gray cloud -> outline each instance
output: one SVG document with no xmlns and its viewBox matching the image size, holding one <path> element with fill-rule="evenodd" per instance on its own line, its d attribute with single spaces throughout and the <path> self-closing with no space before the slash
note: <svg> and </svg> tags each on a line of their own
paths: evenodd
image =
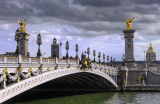
<svg viewBox="0 0 160 104">
<path fill-rule="evenodd" d="M 80 35 L 89 37 L 102 35 L 117 34 L 122 34 L 121 30 L 125 28 L 125 22 L 122 22 L 122 19 L 127 19 L 134 16 L 135 18 L 133 25 L 141 34 L 145 34 L 148 35 L 152 32 L 153 34 L 157 34 L 159 31 L 159 21 L 160 15 L 159 17 L 160 9 L 159 0 L 22 0 L 13 0 L 15 1 L 9 0 L 1 0 L 0 3 L 0 23 L 3 24 L 17 23 L 17 20 L 26 18 L 29 20 L 30 24 L 38 24 L 65 25 L 69 25 L 74 27 L 83 31 L 84 34 L 70 34 L 73 35 Z M 150 29 L 149 24 L 156 25 L 154 32 Z M 151 32 L 148 31 L 150 30 Z"/>
</svg>

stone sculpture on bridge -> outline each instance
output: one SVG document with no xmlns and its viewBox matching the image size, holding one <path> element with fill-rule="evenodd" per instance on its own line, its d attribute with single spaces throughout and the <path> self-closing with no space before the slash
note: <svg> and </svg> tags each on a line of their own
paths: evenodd
<svg viewBox="0 0 160 104">
<path fill-rule="evenodd" d="M 134 18 L 135 17 L 128 19 L 130 20 L 125 19 L 126 23 L 126 29 L 132 29 L 132 28 L 131 24 Z"/>
<path fill-rule="evenodd" d="M 26 25 L 28 22 L 27 23 L 25 18 L 24 21 L 20 20 L 22 21 L 18 21 L 18 22 L 20 26 L 20 31 L 22 32 L 26 32 Z"/>
</svg>

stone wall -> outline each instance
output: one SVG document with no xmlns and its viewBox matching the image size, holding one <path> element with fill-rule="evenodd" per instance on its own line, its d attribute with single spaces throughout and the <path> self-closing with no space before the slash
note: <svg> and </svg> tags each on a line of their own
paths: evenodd
<svg viewBox="0 0 160 104">
<path fill-rule="evenodd" d="M 149 71 L 147 73 L 147 82 L 145 83 L 152 84 L 160 84 L 160 74 Z"/>
</svg>

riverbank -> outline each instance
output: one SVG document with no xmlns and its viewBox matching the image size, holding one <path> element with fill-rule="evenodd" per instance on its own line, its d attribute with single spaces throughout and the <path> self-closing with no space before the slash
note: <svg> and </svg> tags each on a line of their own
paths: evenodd
<svg viewBox="0 0 160 104">
<path fill-rule="evenodd" d="M 158 91 L 159 93 L 160 89 L 160 85 L 144 85 L 146 86 L 140 85 L 128 85 L 125 87 L 123 87 L 121 91 L 141 91 L 145 92 Z"/>
</svg>

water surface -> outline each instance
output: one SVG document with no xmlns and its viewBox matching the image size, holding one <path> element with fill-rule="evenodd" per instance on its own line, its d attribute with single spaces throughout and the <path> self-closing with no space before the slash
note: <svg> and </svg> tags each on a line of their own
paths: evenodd
<svg viewBox="0 0 160 104">
<path fill-rule="evenodd" d="M 26 101 L 17 102 L 14 104 L 160 104 L 160 93 L 158 92 L 105 92 L 103 93 L 94 93 L 90 94 L 76 95 L 60 97 L 49 98 L 37 99 Z"/>
</svg>

